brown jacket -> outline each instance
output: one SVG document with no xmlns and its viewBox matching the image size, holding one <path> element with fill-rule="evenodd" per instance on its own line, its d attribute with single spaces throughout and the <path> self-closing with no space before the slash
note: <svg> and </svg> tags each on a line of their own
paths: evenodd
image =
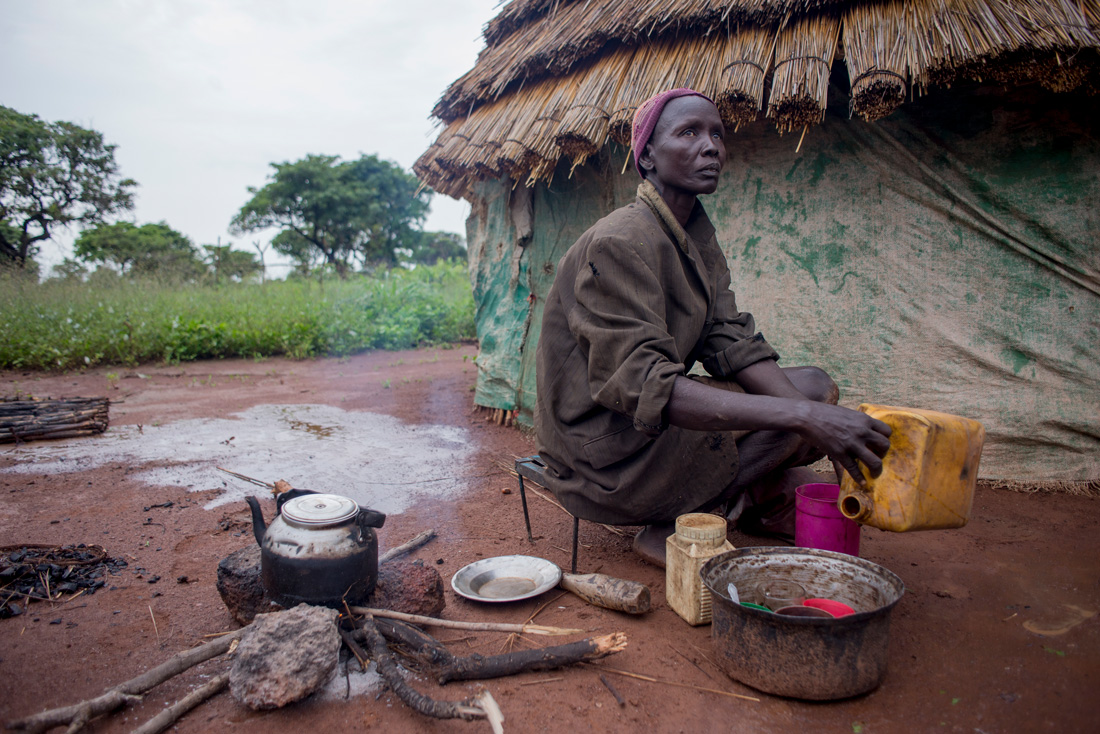
<svg viewBox="0 0 1100 734">
<path fill-rule="evenodd" d="M 737 309 L 726 262 L 706 213 L 698 202 L 685 228 L 681 228 L 649 182 L 641 183 L 637 200 L 600 220 L 573 245 L 560 262 L 545 307 L 537 355 L 538 394 L 535 418 L 540 453 L 548 465 L 548 486 L 570 512 L 585 519 L 613 524 L 646 524 L 669 521 L 714 499 L 731 483 L 739 468 L 734 435 L 728 433 L 691 431 L 667 425 L 664 414 L 674 380 L 698 362 L 714 377 L 727 380 L 750 363 L 778 356 L 756 330 L 752 316 Z"/>
</svg>

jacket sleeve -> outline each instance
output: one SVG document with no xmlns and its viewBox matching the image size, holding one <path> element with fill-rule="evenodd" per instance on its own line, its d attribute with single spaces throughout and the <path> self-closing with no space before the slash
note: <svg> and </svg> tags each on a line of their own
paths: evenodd
<svg viewBox="0 0 1100 734">
<path fill-rule="evenodd" d="M 588 382 L 592 400 L 598 404 L 631 418 L 635 429 L 651 436 L 658 435 L 666 426 L 663 415 L 676 377 L 685 371 L 674 340 L 668 332 L 664 317 L 665 288 L 644 255 L 645 247 L 616 238 L 600 238 L 589 243 L 584 254 L 585 260 L 578 268 L 572 291 L 576 302 L 568 310 L 569 325 L 581 348 L 587 354 Z"/>
<path fill-rule="evenodd" d="M 750 313 L 738 311 L 735 295 L 731 289 L 731 276 L 724 260 L 720 258 L 720 269 L 717 281 L 717 295 L 713 320 L 705 337 L 699 357 L 704 369 L 712 376 L 723 379 L 731 379 L 738 371 L 756 362 L 766 359 L 779 360 L 779 355 L 756 329 L 754 318 Z"/>
</svg>

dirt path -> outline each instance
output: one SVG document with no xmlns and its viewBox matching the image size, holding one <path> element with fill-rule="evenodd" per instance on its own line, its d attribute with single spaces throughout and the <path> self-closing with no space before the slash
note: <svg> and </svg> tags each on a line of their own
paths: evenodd
<svg viewBox="0 0 1100 734">
<path fill-rule="evenodd" d="M 761 698 L 758 703 L 609 675 L 627 703 L 620 709 L 593 666 L 441 688 L 426 680 L 413 681 L 419 689 L 447 699 L 463 699 L 484 685 L 504 709 L 506 731 L 675 731 L 942 732 L 1090 731 L 1100 713 L 1100 616 L 1081 619 L 1100 610 L 1099 507 L 1095 499 L 979 490 L 970 524 L 962 530 L 893 535 L 864 528 L 861 555 L 900 574 L 908 590 L 893 613 L 888 675 L 876 692 L 847 701 L 814 704 L 756 694 L 714 668 L 709 627 L 689 628 L 664 604 L 664 573 L 634 558 L 627 539 L 582 522 L 581 568 L 645 582 L 652 588 L 656 610 L 642 618 L 626 617 L 553 592 L 529 601 L 485 607 L 448 592 L 445 617 L 523 622 L 542 605 L 539 623 L 628 633 L 630 647 L 607 664 L 652 676 Z M 40 461 L 49 442 L 0 446 L 0 545 L 96 543 L 131 565 L 100 591 L 59 607 L 37 601 L 21 616 L 0 620 L 0 721 L 97 694 L 232 624 L 215 590 L 217 560 L 252 542 L 246 507 L 240 500 L 204 510 L 223 488 L 219 483 L 193 487 L 144 484 L 132 462 L 86 463 L 67 473 L 26 470 L 26 462 Z M 534 450 L 533 440 L 518 431 L 493 425 L 472 408 L 473 347 L 455 349 L 366 354 L 349 359 L 308 362 L 242 360 L 46 376 L 0 372 L 0 394 L 112 396 L 112 430 L 97 442 L 139 425 L 166 428 L 197 417 L 227 419 L 254 406 L 310 404 L 391 416 L 411 426 L 440 425 L 463 430 L 470 454 L 450 468 L 461 491 L 441 499 L 413 499 L 410 509 L 390 517 L 380 535 L 383 550 L 431 527 L 440 537 L 416 554 L 445 577 L 477 558 L 513 553 L 540 555 L 567 567 L 570 530 L 567 516 L 539 498 L 531 498 L 537 544 L 525 540 L 518 492 L 502 466 Z M 224 694 L 183 718 L 177 731 L 295 732 L 305 728 L 323 731 L 488 731 L 485 723 L 431 722 L 411 713 L 388 692 L 375 689 L 343 701 L 343 680 L 336 696 L 268 713 L 250 712 Z M 96 732 L 128 731 L 206 679 L 217 666 L 209 663 L 152 692 L 141 705 L 93 725 Z M 501 635 L 438 632 L 457 651 L 495 654 L 506 642 Z M 735 546 L 761 543 L 732 532 Z"/>
</svg>

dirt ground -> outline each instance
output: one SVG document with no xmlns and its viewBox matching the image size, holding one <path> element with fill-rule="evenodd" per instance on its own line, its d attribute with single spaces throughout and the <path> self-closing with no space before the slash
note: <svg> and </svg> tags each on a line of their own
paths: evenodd
<svg viewBox="0 0 1100 734">
<path fill-rule="evenodd" d="M 958 530 L 892 534 L 864 528 L 861 555 L 900 574 L 908 590 L 892 614 L 888 671 L 884 683 L 870 694 L 839 702 L 809 703 L 761 694 L 728 678 L 714 666 L 709 627 L 690 628 L 664 603 L 664 573 L 633 556 L 628 538 L 582 522 L 580 569 L 641 581 L 651 588 L 656 609 L 640 618 L 599 609 L 558 590 L 525 601 L 487 606 L 456 596 L 447 585 L 445 618 L 523 622 L 544 605 L 537 623 L 628 634 L 629 648 L 599 664 L 442 688 L 420 676 L 413 685 L 439 698 L 459 700 L 487 687 L 503 708 L 506 732 L 611 731 L 952 732 L 1095 732 L 1100 701 L 1100 560 L 1097 553 L 1100 507 L 1096 500 L 1065 495 L 1023 494 L 979 487 L 970 524 Z M 119 462 L 66 474 L 4 472 L 18 463 L 33 462 L 40 443 L 0 446 L 0 545 L 96 543 L 131 565 L 96 593 L 59 605 L 35 601 L 23 615 L 0 620 L 0 722 L 74 702 L 133 677 L 211 634 L 234 628 L 215 588 L 217 561 L 253 541 L 244 502 L 202 509 L 218 493 L 216 487 L 148 486 L 132 476 L 136 468 Z M 306 362 L 233 360 L 173 366 L 149 365 L 137 372 L 102 369 L 59 375 L 0 372 L 0 394 L 48 397 L 110 395 L 112 427 L 230 416 L 253 405 L 311 403 L 391 415 L 412 425 L 438 424 L 463 428 L 469 437 L 472 458 L 452 467 L 463 491 L 450 499 L 423 501 L 388 519 L 379 539 L 383 550 L 432 527 L 440 536 L 413 556 L 433 565 L 444 579 L 477 558 L 516 553 L 539 555 L 567 568 L 571 526 L 566 514 L 533 496 L 534 547 L 525 539 L 519 493 L 504 467 L 535 450 L 533 439 L 519 430 L 494 425 L 473 408 L 473 346 Z M 175 728 L 182 732 L 212 731 L 258 732 L 329 731 L 449 732 L 488 731 L 485 722 L 432 721 L 414 714 L 389 692 L 376 688 L 363 695 L 310 700 L 274 712 L 252 712 L 224 693 L 190 713 Z M 152 691 L 141 704 L 93 723 L 93 732 L 128 732 L 226 666 L 215 659 Z M 506 645 L 505 634 L 433 631 L 456 652 L 494 654 Z M 605 673 L 626 701 L 622 708 L 600 680 L 600 664 L 686 685 L 757 697 L 755 701 Z M 761 541 L 731 532 L 733 545 L 762 545 Z M 517 641 L 520 646 L 542 645 L 538 639 Z M 144 510 L 170 500 L 174 506 Z"/>
</svg>

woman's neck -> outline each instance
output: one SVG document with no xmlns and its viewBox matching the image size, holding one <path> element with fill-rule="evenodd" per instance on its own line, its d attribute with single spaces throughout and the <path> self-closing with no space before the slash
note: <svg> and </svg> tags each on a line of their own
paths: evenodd
<svg viewBox="0 0 1100 734">
<path fill-rule="evenodd" d="M 678 189 L 662 185 L 658 180 L 648 179 L 666 204 L 681 227 L 685 227 L 695 206 L 697 199 L 697 195 Z"/>
</svg>

